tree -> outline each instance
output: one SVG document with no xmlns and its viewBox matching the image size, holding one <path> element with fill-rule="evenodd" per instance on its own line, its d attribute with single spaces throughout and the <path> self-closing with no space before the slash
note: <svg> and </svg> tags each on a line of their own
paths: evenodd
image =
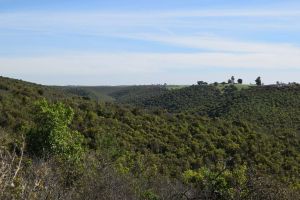
<svg viewBox="0 0 300 200">
<path fill-rule="evenodd" d="M 198 81 L 197 84 L 200 85 L 207 85 L 209 83 L 202 81 Z"/>
<path fill-rule="evenodd" d="M 231 83 L 234 84 L 235 82 L 235 77 L 233 75 L 231 78 Z"/>
<path fill-rule="evenodd" d="M 255 81 L 257 86 L 261 86 L 262 85 L 261 78 L 262 77 L 257 77 Z"/>
<path fill-rule="evenodd" d="M 183 173 L 183 178 L 185 182 L 193 185 L 195 189 L 200 191 L 199 199 L 243 199 L 248 196 L 249 192 L 247 188 L 247 183 L 248 179 L 247 174 L 247 169 L 246 165 L 242 165 L 231 169 L 224 168 L 213 171 L 211 169 L 204 167 L 199 168 L 201 169 L 195 170 L 188 170 Z"/>
<path fill-rule="evenodd" d="M 50 104 L 45 100 L 43 100 L 36 103 L 35 124 L 34 128 L 30 130 L 27 136 L 27 145 L 30 153 L 36 156 L 43 157 L 53 156 L 57 156 L 65 160 L 78 162 L 82 158 L 84 151 L 84 149 L 82 145 L 84 138 L 79 132 L 70 130 L 71 129 L 67 126 L 72 122 L 74 113 L 72 109 L 63 105 L 62 103 Z"/>
<path fill-rule="evenodd" d="M 243 80 L 241 79 L 239 79 L 237 80 L 238 84 L 242 84 L 243 82 Z"/>
</svg>

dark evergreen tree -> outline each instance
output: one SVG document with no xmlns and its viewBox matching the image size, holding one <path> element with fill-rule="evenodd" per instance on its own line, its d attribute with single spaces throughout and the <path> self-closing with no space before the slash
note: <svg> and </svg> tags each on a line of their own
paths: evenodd
<svg viewBox="0 0 300 200">
<path fill-rule="evenodd" d="M 260 75 L 259 77 L 257 77 L 255 81 L 257 86 L 261 86 L 262 84 Z"/>
<path fill-rule="evenodd" d="M 235 77 L 233 75 L 231 78 L 231 83 L 234 84 L 235 84 Z"/>
</svg>

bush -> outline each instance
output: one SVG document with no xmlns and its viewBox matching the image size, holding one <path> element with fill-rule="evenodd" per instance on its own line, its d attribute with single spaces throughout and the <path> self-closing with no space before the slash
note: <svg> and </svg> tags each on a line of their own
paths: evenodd
<svg viewBox="0 0 300 200">
<path fill-rule="evenodd" d="M 62 103 L 50 104 L 45 100 L 43 100 L 36 103 L 35 123 L 35 127 L 30 130 L 27 136 L 27 143 L 29 152 L 33 155 L 40 157 L 57 156 L 65 160 L 77 162 L 82 158 L 84 151 L 82 144 L 84 139 L 83 137 L 79 132 L 70 130 L 71 129 L 67 126 L 72 122 L 74 113 L 72 109 L 63 105 Z"/>
<path fill-rule="evenodd" d="M 187 183 L 191 183 L 201 192 L 200 196 L 205 197 L 211 199 L 239 199 L 244 198 L 249 194 L 246 188 L 247 181 L 246 170 L 247 172 L 247 167 L 243 165 L 243 166 L 238 167 L 231 170 L 227 169 L 222 169 L 215 171 L 213 171 L 205 167 L 203 167 L 195 171 L 191 170 L 186 171 L 183 175 L 184 179 Z"/>
</svg>

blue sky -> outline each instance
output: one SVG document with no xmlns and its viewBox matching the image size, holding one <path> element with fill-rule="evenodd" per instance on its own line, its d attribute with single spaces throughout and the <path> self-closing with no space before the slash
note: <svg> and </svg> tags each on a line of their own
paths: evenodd
<svg viewBox="0 0 300 200">
<path fill-rule="evenodd" d="M 227 80 L 231 75 L 241 78 L 247 83 L 253 82 L 257 76 L 262 76 L 264 83 L 273 83 L 277 81 L 292 82 L 300 82 L 300 2 L 291 0 L 254 0 L 250 1 L 230 0 L 129 0 L 92 1 L 74 0 L 0 0 L 0 75 L 51 85 L 103 85 L 148 84 L 164 83 L 173 84 L 192 84 L 199 80 L 204 80 L 210 82 Z"/>
</svg>

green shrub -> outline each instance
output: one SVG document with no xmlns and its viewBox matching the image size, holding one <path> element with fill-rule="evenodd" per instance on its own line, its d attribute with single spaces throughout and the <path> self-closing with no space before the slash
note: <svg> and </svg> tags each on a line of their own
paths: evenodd
<svg viewBox="0 0 300 200">
<path fill-rule="evenodd" d="M 186 183 L 190 183 L 202 192 L 209 195 L 210 198 L 214 197 L 218 199 L 238 199 L 247 197 L 248 192 L 246 188 L 247 180 L 247 167 L 244 165 L 240 166 L 231 170 L 227 169 L 224 169 L 213 171 L 205 167 L 203 167 L 197 170 L 188 170 L 184 172 L 183 177 Z"/>
<path fill-rule="evenodd" d="M 69 107 L 64 106 L 62 103 L 50 104 L 45 100 L 36 102 L 35 127 L 30 130 L 27 136 L 27 144 L 29 152 L 34 155 L 40 157 L 57 156 L 65 160 L 78 162 L 82 158 L 84 151 L 84 149 L 82 145 L 84 138 L 79 132 L 70 130 L 68 126 L 72 121 L 74 115 L 73 110 Z"/>
</svg>

